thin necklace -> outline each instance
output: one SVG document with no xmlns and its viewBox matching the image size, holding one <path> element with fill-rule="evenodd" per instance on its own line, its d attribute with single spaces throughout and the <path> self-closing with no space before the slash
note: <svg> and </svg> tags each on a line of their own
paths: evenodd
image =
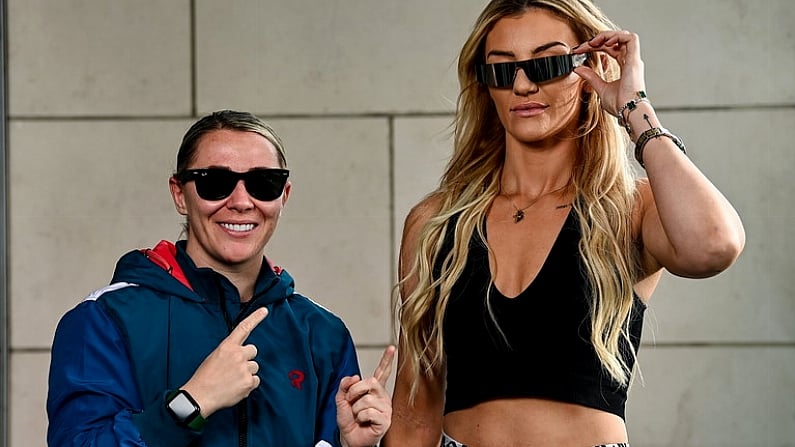
<svg viewBox="0 0 795 447">
<path fill-rule="evenodd" d="M 524 219 L 525 215 L 524 211 L 531 207 L 536 203 L 542 198 L 548 195 L 553 194 L 562 190 L 569 186 L 568 180 L 567 183 L 560 187 L 541 194 L 534 199 L 527 205 L 521 209 L 517 207 L 508 195 L 504 195 L 515 210 L 515 212 L 512 216 L 515 224 L 519 223 L 520 221 Z M 567 204 L 556 206 L 556 209 L 563 208 L 569 205 Z"/>
</svg>

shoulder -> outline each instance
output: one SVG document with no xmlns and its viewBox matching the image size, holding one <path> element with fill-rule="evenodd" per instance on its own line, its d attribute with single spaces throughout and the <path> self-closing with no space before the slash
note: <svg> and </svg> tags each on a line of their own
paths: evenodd
<svg viewBox="0 0 795 447">
<path fill-rule="evenodd" d="M 412 207 L 405 220 L 407 228 L 410 225 L 414 226 L 418 224 L 422 225 L 438 213 L 441 208 L 443 197 L 440 192 L 435 192 L 430 194 L 414 206 Z"/>
<path fill-rule="evenodd" d="M 338 332 L 348 332 L 347 328 L 342 319 L 329 309 L 317 302 L 301 294 L 295 293 L 289 301 L 290 306 L 299 318 L 307 320 L 314 330 L 321 329 L 325 331 Z"/>
<path fill-rule="evenodd" d="M 155 301 L 162 301 L 163 297 L 146 285 L 139 284 L 125 281 L 117 281 L 94 291 L 87 295 L 82 302 L 87 303 L 95 303 L 111 315 L 130 313 L 138 313 L 143 314 L 144 320 L 156 310 Z"/>
<path fill-rule="evenodd" d="M 405 219 L 400 247 L 398 271 L 400 279 L 407 279 L 405 275 L 408 275 L 414 265 L 413 256 L 417 253 L 422 237 L 423 232 L 427 225 L 434 217 L 438 215 L 442 207 L 444 197 L 441 192 L 437 191 L 430 194 L 412 208 Z M 414 289 L 414 283 L 403 284 L 403 292 Z"/>
<path fill-rule="evenodd" d="M 130 287 L 138 287 L 138 285 L 133 283 L 126 282 L 118 282 L 105 286 L 90 293 L 85 299 L 85 301 L 96 301 L 104 295 L 106 295 L 116 291 L 126 289 Z"/>
<path fill-rule="evenodd" d="M 107 316 L 108 308 L 108 300 L 112 300 L 125 299 L 129 292 L 138 288 L 137 284 L 122 282 L 116 282 L 98 289 L 91 292 L 76 305 L 62 316 L 61 322 L 80 319 L 93 320 L 100 319 Z"/>
<path fill-rule="evenodd" d="M 440 192 L 434 192 L 427 196 L 413 207 L 407 215 L 404 222 L 403 233 L 403 237 L 404 243 L 408 242 L 412 243 L 418 239 L 422 230 L 431 219 L 439 213 L 442 205 L 443 197 Z"/>
<path fill-rule="evenodd" d="M 105 306 L 93 299 L 86 299 L 65 313 L 60 319 L 56 328 L 53 343 L 53 352 L 67 351 L 74 355 L 73 347 L 87 343 L 94 345 L 103 344 L 107 342 L 113 343 L 121 338 L 121 334 L 117 322 Z"/>
</svg>

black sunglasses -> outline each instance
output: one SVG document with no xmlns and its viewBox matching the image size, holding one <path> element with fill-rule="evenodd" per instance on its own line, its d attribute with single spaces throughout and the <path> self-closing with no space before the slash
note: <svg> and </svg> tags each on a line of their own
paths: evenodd
<svg viewBox="0 0 795 447">
<path fill-rule="evenodd" d="M 175 175 L 178 181 L 184 183 L 195 180 L 196 191 L 202 199 L 212 201 L 222 200 L 232 194 L 239 180 L 243 180 L 247 193 L 255 199 L 262 201 L 272 201 L 281 196 L 286 184 L 289 174 L 289 170 L 274 168 L 259 168 L 241 173 L 222 168 L 208 168 L 187 170 Z"/>
<path fill-rule="evenodd" d="M 546 82 L 569 74 L 577 67 L 581 66 L 589 58 L 587 53 L 569 54 L 537 58 L 521 61 L 486 64 L 477 64 L 476 69 L 477 81 L 493 88 L 509 88 L 513 86 L 518 68 L 523 69 L 528 79 L 534 83 Z"/>
</svg>

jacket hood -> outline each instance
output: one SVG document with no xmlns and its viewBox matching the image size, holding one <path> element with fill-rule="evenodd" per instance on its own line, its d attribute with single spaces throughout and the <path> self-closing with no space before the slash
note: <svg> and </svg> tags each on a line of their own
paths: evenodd
<svg viewBox="0 0 795 447">
<path fill-rule="evenodd" d="M 179 248 L 173 243 L 163 240 L 158 243 L 155 247 L 131 251 L 124 255 L 118 262 L 111 283 L 126 282 L 153 289 L 157 291 L 193 301 L 202 301 L 206 299 L 194 291 L 202 289 L 190 283 L 188 276 L 195 277 L 197 275 L 187 275 L 183 268 L 177 260 L 178 250 L 189 260 L 191 265 L 185 267 L 200 273 L 210 273 L 211 269 L 196 267 L 184 251 L 184 243 Z M 259 304 L 268 304 L 292 297 L 295 292 L 293 279 L 286 270 L 271 265 L 266 257 L 255 286 L 254 297 Z M 212 272 L 216 275 L 223 277 L 216 272 Z"/>
</svg>

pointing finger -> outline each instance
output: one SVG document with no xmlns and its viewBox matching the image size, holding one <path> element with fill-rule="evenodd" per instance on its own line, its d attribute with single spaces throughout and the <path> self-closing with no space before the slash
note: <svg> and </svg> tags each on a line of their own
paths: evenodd
<svg viewBox="0 0 795 447">
<path fill-rule="evenodd" d="M 374 372 L 373 377 L 384 387 L 391 373 L 393 360 L 396 350 L 395 346 L 391 345 L 385 349 L 381 359 L 379 363 Z"/>
<path fill-rule="evenodd" d="M 256 310 L 238 324 L 227 337 L 228 340 L 238 345 L 242 345 L 257 325 L 266 317 L 268 313 L 267 309 L 263 307 Z"/>
</svg>

